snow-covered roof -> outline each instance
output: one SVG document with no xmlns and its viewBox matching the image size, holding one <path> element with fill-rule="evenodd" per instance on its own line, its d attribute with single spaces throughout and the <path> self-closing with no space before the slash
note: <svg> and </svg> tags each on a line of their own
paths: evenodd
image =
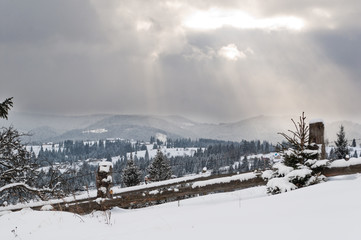
<svg viewBox="0 0 361 240">
<path fill-rule="evenodd" d="M 313 119 L 312 118 L 309 122 L 309 124 L 320 123 L 318 122 L 323 123 L 324 123 L 323 119 L 317 118 Z"/>
</svg>

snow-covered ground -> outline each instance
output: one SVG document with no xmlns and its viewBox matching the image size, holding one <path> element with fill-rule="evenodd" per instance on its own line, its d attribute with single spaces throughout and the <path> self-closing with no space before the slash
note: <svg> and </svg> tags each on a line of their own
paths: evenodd
<svg viewBox="0 0 361 240">
<path fill-rule="evenodd" d="M 177 156 L 181 157 L 188 156 L 192 156 L 197 152 L 198 148 L 167 148 L 163 146 L 160 149 L 165 156 L 169 158 L 172 157 L 177 157 Z M 156 155 L 158 150 L 156 149 L 152 149 L 153 147 L 153 145 L 147 145 L 148 152 L 149 154 L 149 158 L 153 159 Z M 146 151 L 144 150 L 142 151 L 132 152 L 133 156 L 133 158 L 136 154 L 138 158 L 145 157 Z M 127 156 L 130 157 L 130 153 L 128 153 Z"/>
<path fill-rule="evenodd" d="M 63 212 L 40 212 L 29 210 L 3 214 L 0 218 L 0 239 L 55 240 L 74 239 L 78 240 L 87 239 L 101 240 L 124 239 L 145 239 L 149 240 L 172 239 L 263 239 L 290 239 L 294 240 L 301 239 L 360 239 L 361 234 L 359 229 L 361 217 L 361 175 L 342 176 L 331 178 L 328 182 L 274 196 L 267 196 L 265 187 L 257 187 L 229 193 L 215 194 L 141 209 L 127 210 L 117 208 L 107 212 L 97 212 L 84 216 Z"/>
</svg>

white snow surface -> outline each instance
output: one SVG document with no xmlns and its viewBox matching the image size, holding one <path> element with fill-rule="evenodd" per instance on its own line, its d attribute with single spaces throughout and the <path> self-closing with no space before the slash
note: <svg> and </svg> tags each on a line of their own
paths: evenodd
<svg viewBox="0 0 361 240">
<path fill-rule="evenodd" d="M 309 124 L 320 123 L 318 122 L 323 123 L 324 123 L 323 119 L 317 118 L 313 119 L 312 118 L 309 122 Z"/>
<path fill-rule="evenodd" d="M 271 179 L 273 175 L 273 170 L 265 170 L 262 174 L 262 178 L 265 179 Z"/>
<path fill-rule="evenodd" d="M 289 179 L 298 178 L 303 179 L 301 178 L 305 178 L 307 175 L 311 175 L 312 174 L 312 170 L 308 169 L 298 169 L 294 170 L 287 174 L 285 177 Z"/>
<path fill-rule="evenodd" d="M 82 133 L 86 134 L 87 133 L 94 133 L 96 134 L 105 133 L 109 131 L 103 128 L 100 129 L 94 129 L 83 131 Z"/>
<path fill-rule="evenodd" d="M 348 167 L 353 165 L 357 165 L 361 164 L 361 158 L 351 158 L 347 161 L 343 159 L 336 160 L 332 162 L 331 161 L 330 168 L 344 167 Z"/>
<path fill-rule="evenodd" d="M 167 148 L 163 146 L 160 150 L 163 154 L 164 155 L 169 158 L 171 157 L 175 157 L 179 156 L 181 157 L 188 156 L 192 156 L 197 152 L 198 148 L 190 147 L 192 148 Z M 151 159 L 152 159 L 156 156 L 158 149 L 152 149 L 153 147 L 153 145 L 147 145 L 148 152 L 150 160 Z M 139 150 L 141 151 L 133 152 L 132 153 L 133 157 L 136 155 L 138 158 L 145 157 L 146 151 L 144 150 Z M 127 153 L 127 157 L 130 158 L 130 153 Z"/>
<path fill-rule="evenodd" d="M 361 239 L 359 230 L 361 214 L 361 175 L 350 175 L 332 178 L 327 182 L 273 196 L 266 196 L 266 187 L 258 187 L 227 193 L 209 195 L 136 210 L 127 210 L 116 208 L 107 212 L 96 212 L 82 216 L 73 213 L 50 211 L 34 211 L 27 209 L 17 212 L 1 212 L 0 221 L 0 227 L 1 239 L 54 240 L 74 239 L 79 240 L 112 240 L 125 239 L 129 240 L 138 239 L 156 240 L 213 239 L 271 239 L 284 240 L 325 239 L 329 240 L 350 239 Z"/>
<path fill-rule="evenodd" d="M 267 187 L 270 188 L 274 189 L 278 188 L 282 193 L 291 191 L 292 190 L 297 189 L 297 186 L 290 182 L 287 177 L 282 177 L 280 178 L 276 178 L 270 179 L 267 183 Z"/>
<path fill-rule="evenodd" d="M 285 165 L 284 164 L 279 162 L 280 163 L 275 163 L 273 166 L 273 168 L 278 169 L 278 173 L 284 175 L 286 175 L 295 169 L 291 168 L 293 167 L 289 167 Z"/>
<path fill-rule="evenodd" d="M 312 159 L 306 161 L 306 163 L 310 165 L 312 169 L 320 167 L 325 167 L 329 165 L 330 160 L 325 159 L 323 160 L 310 160 Z"/>
<path fill-rule="evenodd" d="M 112 162 L 108 162 L 104 161 L 100 163 L 99 164 L 99 172 L 110 172 L 110 167 L 112 167 Z"/>
<path fill-rule="evenodd" d="M 243 174 L 239 174 L 232 176 L 220 178 L 212 179 L 204 181 L 200 181 L 196 182 L 192 185 L 192 188 L 201 187 L 203 187 L 209 185 L 224 183 L 228 183 L 232 181 L 240 181 L 240 182 L 255 178 L 257 177 L 255 173 L 245 173 Z"/>
</svg>

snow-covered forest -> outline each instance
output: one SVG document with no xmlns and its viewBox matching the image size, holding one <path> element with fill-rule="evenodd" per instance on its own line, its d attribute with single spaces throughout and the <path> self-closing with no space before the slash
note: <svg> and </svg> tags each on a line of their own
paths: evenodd
<svg viewBox="0 0 361 240">
<path fill-rule="evenodd" d="M 117 139 L 93 141 L 67 141 L 60 143 L 26 146 L 27 150 L 32 153 L 32 157 L 38 161 L 41 165 L 41 171 L 45 178 L 50 170 L 57 169 L 62 172 L 69 171 L 63 176 L 70 181 L 68 191 L 74 191 L 84 190 L 95 186 L 94 181 L 94 173 L 100 161 L 110 161 L 114 164 L 113 171 L 113 176 L 115 185 L 123 184 L 121 174 L 127 162 L 131 155 L 141 172 L 141 181 L 144 181 L 144 177 L 148 174 L 147 170 L 158 149 L 162 151 L 165 157 L 169 159 L 173 176 L 180 177 L 191 174 L 197 174 L 205 167 L 213 171 L 213 174 L 240 172 L 245 172 L 257 169 L 265 169 L 274 157 L 272 153 L 275 149 L 273 145 L 266 141 L 253 141 L 231 142 L 207 139 L 192 140 L 190 139 L 167 139 L 165 143 L 153 137 L 149 142 L 143 142 L 131 140 L 123 140 Z"/>
</svg>

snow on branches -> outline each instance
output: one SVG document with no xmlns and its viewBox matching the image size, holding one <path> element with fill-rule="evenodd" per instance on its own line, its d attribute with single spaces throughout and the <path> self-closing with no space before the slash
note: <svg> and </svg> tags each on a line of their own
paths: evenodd
<svg viewBox="0 0 361 240">
<path fill-rule="evenodd" d="M 304 112 L 297 123 L 292 119 L 291 119 L 295 127 L 295 131 L 289 130 L 287 131 L 291 133 L 291 136 L 284 133 L 279 133 L 287 140 L 286 146 L 281 145 L 281 156 L 283 157 L 283 161 L 273 165 L 273 169 L 264 172 L 263 177 L 264 179 L 268 180 L 267 187 L 268 192 L 272 194 L 280 193 L 317 183 L 324 180 L 324 176 L 320 175 L 320 166 L 315 167 L 315 162 L 319 154 L 318 146 L 309 143 L 309 128 L 306 124 Z"/>
<path fill-rule="evenodd" d="M 15 203 L 19 201 L 25 201 L 36 198 L 44 199 L 55 192 L 60 183 L 55 183 L 51 188 L 39 185 L 39 176 L 40 172 L 38 171 L 39 167 L 35 160 L 31 158 L 30 154 L 21 143 L 20 137 L 24 135 L 12 127 L 7 128 L 2 128 L 0 132 L 0 196 L 1 202 L 6 201 L 9 203 Z"/>
</svg>

